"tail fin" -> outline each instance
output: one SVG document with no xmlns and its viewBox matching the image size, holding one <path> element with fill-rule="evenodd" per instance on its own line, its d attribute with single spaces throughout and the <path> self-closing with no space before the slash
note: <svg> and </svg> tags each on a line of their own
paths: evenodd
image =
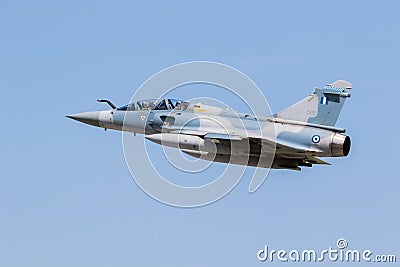
<svg viewBox="0 0 400 267">
<path fill-rule="evenodd" d="M 275 114 L 275 117 L 278 118 L 299 121 L 330 126 L 334 126 L 338 118 L 345 101 L 351 95 L 349 91 L 352 87 L 352 84 L 343 80 L 339 80 L 327 85 L 322 89 L 315 88 L 314 93 L 310 95 L 302 100 Z"/>
</svg>

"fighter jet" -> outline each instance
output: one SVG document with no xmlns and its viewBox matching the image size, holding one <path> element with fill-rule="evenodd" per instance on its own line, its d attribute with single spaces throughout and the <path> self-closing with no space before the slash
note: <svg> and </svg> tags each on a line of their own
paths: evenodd
<svg viewBox="0 0 400 267">
<path fill-rule="evenodd" d="M 315 164 L 330 164 L 319 157 L 344 157 L 348 155 L 350 150 L 350 137 L 344 134 L 345 129 L 335 127 L 338 118 L 346 99 L 351 95 L 352 84 L 343 80 L 339 80 L 325 86 L 321 89 L 315 88 L 313 93 L 296 103 L 270 116 L 257 116 L 203 103 L 166 98 L 135 101 L 117 108 L 111 101 L 102 99 L 97 101 L 109 103 L 111 110 L 87 112 L 65 116 L 71 119 L 101 128 L 144 134 L 145 138 L 160 145 L 177 148 L 190 156 L 210 161 L 276 169 L 282 169 L 301 170 L 301 167 L 311 167 Z M 272 160 L 262 160 L 268 157 Z"/>
</svg>

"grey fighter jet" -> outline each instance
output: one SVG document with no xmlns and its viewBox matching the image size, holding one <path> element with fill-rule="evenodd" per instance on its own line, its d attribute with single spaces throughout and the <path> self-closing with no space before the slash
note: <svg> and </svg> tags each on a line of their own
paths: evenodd
<svg viewBox="0 0 400 267">
<path fill-rule="evenodd" d="M 205 160 L 267 168 L 300 170 L 302 166 L 311 167 L 315 164 L 330 164 L 318 157 L 343 157 L 348 155 L 350 148 L 350 138 L 344 134 L 345 129 L 334 127 L 346 99 L 350 97 L 351 83 L 343 80 L 338 80 L 320 89 L 315 88 L 313 93 L 305 98 L 272 116 L 260 117 L 198 102 L 185 101 L 167 98 L 136 101 L 118 108 L 108 100 L 97 100 L 109 104 L 112 109 L 104 111 L 87 112 L 70 115 L 66 117 L 101 128 L 144 134 L 146 139 L 161 145 L 177 148 L 191 156 Z"/>
</svg>

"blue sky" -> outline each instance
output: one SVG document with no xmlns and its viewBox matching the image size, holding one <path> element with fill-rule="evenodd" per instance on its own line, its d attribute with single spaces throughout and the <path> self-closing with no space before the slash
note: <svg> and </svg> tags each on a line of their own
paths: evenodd
<svg viewBox="0 0 400 267">
<path fill-rule="evenodd" d="M 398 17 L 400 5 L 397 1 L 368 2 L 364 1 L 295 1 L 223 2 L 205 1 L 194 3 L 170 1 L 165 3 L 149 2 L 145 4 L 126 1 L 2 1 L 0 12 L 0 82 L 3 117 L 1 136 L 0 223 L 0 266 L 221 266 L 256 266 L 268 264 L 257 262 L 256 253 L 265 245 L 278 249 L 323 249 L 334 245 L 338 238 L 345 237 L 351 248 L 370 249 L 378 253 L 396 254 L 399 258 L 399 229 L 398 128 L 400 22 Z M 275 112 L 306 96 L 313 88 L 338 79 L 350 80 L 353 84 L 353 95 L 346 104 L 336 126 L 347 128 L 353 142 L 349 157 L 329 160 L 333 165 L 316 167 L 299 172 L 287 171 L 272 171 L 263 186 L 254 194 L 247 194 L 249 180 L 243 179 L 229 195 L 212 205 L 196 209 L 180 209 L 163 205 L 144 194 L 131 178 L 124 161 L 120 133 L 98 129 L 66 119 L 65 115 L 78 112 L 103 109 L 95 100 L 106 96 L 119 105 L 125 104 L 143 81 L 165 67 L 192 60 L 209 60 L 231 65 L 248 75 L 262 90 Z"/>
</svg>

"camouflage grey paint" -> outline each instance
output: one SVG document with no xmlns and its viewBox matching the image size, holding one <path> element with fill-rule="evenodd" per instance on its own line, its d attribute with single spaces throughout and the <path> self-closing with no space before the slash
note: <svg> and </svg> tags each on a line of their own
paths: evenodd
<svg viewBox="0 0 400 267">
<path fill-rule="evenodd" d="M 351 84 L 343 80 L 339 80 L 321 89 L 315 89 L 314 93 L 293 105 L 277 113 L 272 117 L 255 117 L 249 114 L 235 112 L 231 109 L 205 105 L 201 103 L 191 103 L 186 110 L 138 110 L 122 111 L 115 109 L 106 111 L 79 113 L 67 117 L 95 126 L 109 129 L 146 134 L 147 139 L 159 144 L 179 148 L 184 152 L 192 156 L 206 160 L 252 166 L 300 170 L 300 166 L 310 167 L 314 164 L 329 164 L 316 157 L 328 157 L 347 156 L 350 148 L 350 138 L 342 134 L 345 130 L 334 127 L 346 98 L 350 97 Z M 264 157 L 274 157 L 273 164 L 260 164 Z"/>
<path fill-rule="evenodd" d="M 335 82 L 324 87 L 324 89 L 319 89 L 315 88 L 314 93 L 308 96 L 302 100 L 287 108 L 277 113 L 274 117 L 280 118 L 311 123 L 331 126 L 335 125 L 345 101 L 350 95 L 349 91 L 352 87 L 351 83 L 341 80 Z"/>
</svg>

